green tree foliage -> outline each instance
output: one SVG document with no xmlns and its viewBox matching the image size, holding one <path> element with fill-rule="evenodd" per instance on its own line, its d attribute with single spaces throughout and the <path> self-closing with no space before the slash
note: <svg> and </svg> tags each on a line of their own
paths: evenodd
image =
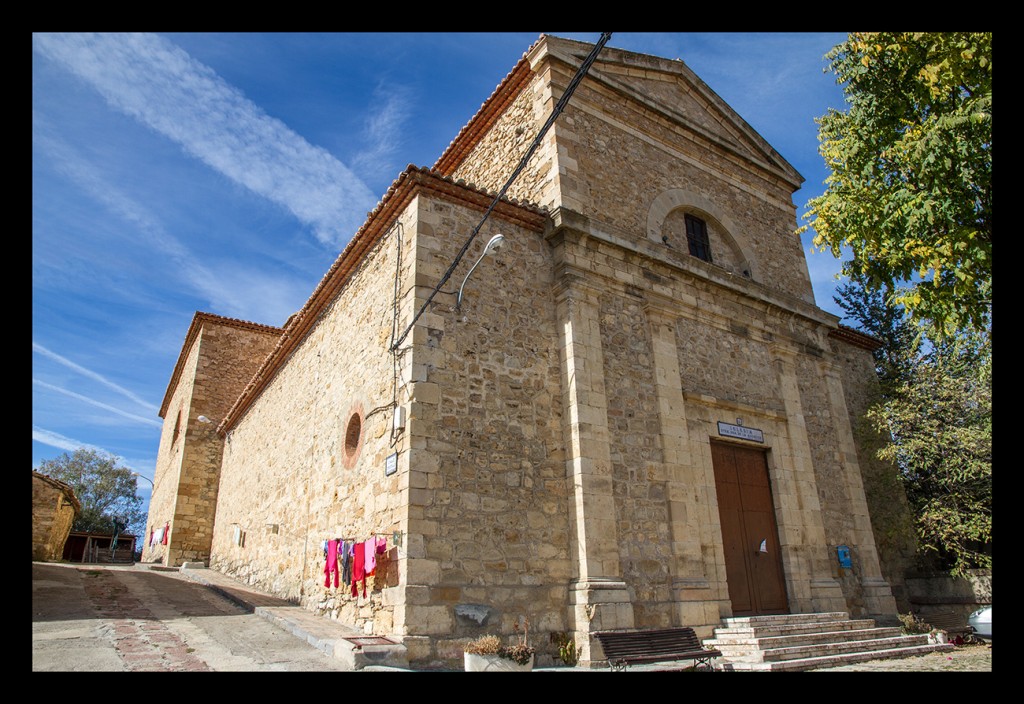
<svg viewBox="0 0 1024 704">
<path fill-rule="evenodd" d="M 883 290 L 870 288 L 857 278 L 838 289 L 837 303 L 865 330 L 884 342 L 875 355 L 881 393 L 880 398 L 868 411 L 867 420 L 886 440 L 877 455 L 895 467 L 914 516 L 918 544 L 924 563 L 961 575 L 966 569 L 991 567 L 992 507 L 991 331 L 977 332 L 973 330 L 927 335 L 911 324 L 902 309 L 889 305 Z"/>
<path fill-rule="evenodd" d="M 129 532 L 141 537 L 145 529 L 146 514 L 142 510 L 142 498 L 136 495 L 137 484 L 131 470 L 118 464 L 117 458 L 96 451 L 79 448 L 70 454 L 66 453 L 55 459 L 41 461 L 37 471 L 70 485 L 82 506 L 82 511 L 74 520 L 73 531 L 113 532 L 114 518 L 118 518 L 127 524 Z"/>
<path fill-rule="evenodd" d="M 920 352 L 921 340 L 919 333 L 909 321 L 903 310 L 890 304 L 893 286 L 887 282 L 875 288 L 869 285 L 864 275 L 854 270 L 848 283 L 836 287 L 838 295 L 832 298 L 848 317 L 856 321 L 861 330 L 881 340 L 883 345 L 874 352 L 875 365 L 882 389 L 891 389 L 896 385 L 909 379 Z"/>
<path fill-rule="evenodd" d="M 841 258 L 846 247 L 855 255 L 843 264 L 843 273 L 877 290 L 888 286 L 889 303 L 904 308 L 914 321 L 930 321 L 937 335 L 970 328 L 983 331 L 990 320 L 992 253 L 992 92 L 992 33 L 886 33 L 855 33 L 825 56 L 844 89 L 848 110 L 831 110 L 818 120 L 820 152 L 832 173 L 826 180 L 826 192 L 808 202 L 801 232 L 813 227 L 815 247 Z"/>
</svg>

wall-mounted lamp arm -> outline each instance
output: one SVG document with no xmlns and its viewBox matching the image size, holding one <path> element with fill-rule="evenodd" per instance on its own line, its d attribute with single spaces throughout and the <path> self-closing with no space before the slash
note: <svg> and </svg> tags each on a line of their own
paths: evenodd
<svg viewBox="0 0 1024 704">
<path fill-rule="evenodd" d="M 145 476 L 139 473 L 135 472 L 131 472 L 131 475 L 137 477 L 141 478 L 147 481 L 153 486 L 153 487 L 155 491 L 155 484 L 152 480 Z"/>
<path fill-rule="evenodd" d="M 457 309 L 461 309 L 461 302 L 463 295 L 463 291 L 465 286 L 473 272 L 485 257 L 493 251 L 499 250 L 502 246 L 504 242 L 504 236 L 498 233 L 489 240 L 480 256 L 468 272 L 458 292 L 456 304 Z"/>
</svg>

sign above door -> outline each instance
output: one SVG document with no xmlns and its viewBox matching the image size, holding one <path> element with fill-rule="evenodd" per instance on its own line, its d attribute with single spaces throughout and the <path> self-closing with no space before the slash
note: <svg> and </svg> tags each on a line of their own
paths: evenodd
<svg viewBox="0 0 1024 704">
<path fill-rule="evenodd" d="M 727 423 L 719 421 L 717 424 L 719 435 L 725 437 L 729 437 L 752 441 L 760 443 L 764 443 L 764 437 L 763 433 L 760 429 L 750 428 L 744 426 Z"/>
</svg>

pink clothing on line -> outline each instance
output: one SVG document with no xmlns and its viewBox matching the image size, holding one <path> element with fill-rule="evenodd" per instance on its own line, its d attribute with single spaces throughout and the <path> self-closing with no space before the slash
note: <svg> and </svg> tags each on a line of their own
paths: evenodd
<svg viewBox="0 0 1024 704">
<path fill-rule="evenodd" d="M 330 587 L 330 577 L 332 570 L 334 574 L 334 587 L 337 588 L 340 582 L 338 560 L 337 562 L 338 552 L 338 540 L 329 540 L 327 549 L 325 569 L 325 580 L 324 587 Z"/>
<path fill-rule="evenodd" d="M 375 574 L 376 562 L 376 544 L 375 540 L 371 538 L 362 543 L 361 546 L 365 554 L 364 561 L 365 576 L 372 576 Z"/>
<path fill-rule="evenodd" d="M 365 551 L 362 543 L 355 545 L 353 552 L 351 595 L 354 597 L 358 596 L 357 584 L 361 579 L 363 582 L 363 597 L 366 597 L 365 577 L 366 577 L 364 568 L 365 564 Z"/>
</svg>

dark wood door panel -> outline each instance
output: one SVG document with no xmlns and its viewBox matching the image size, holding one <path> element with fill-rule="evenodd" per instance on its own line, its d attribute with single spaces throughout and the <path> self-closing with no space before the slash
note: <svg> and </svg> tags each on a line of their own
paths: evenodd
<svg viewBox="0 0 1024 704">
<path fill-rule="evenodd" d="M 764 452 L 756 449 L 720 443 L 712 443 L 712 454 L 719 508 L 729 593 L 735 615 L 747 615 L 763 613 L 785 613 L 787 609 L 785 584 L 767 464 Z M 759 550 L 763 540 L 766 552 Z"/>
</svg>

